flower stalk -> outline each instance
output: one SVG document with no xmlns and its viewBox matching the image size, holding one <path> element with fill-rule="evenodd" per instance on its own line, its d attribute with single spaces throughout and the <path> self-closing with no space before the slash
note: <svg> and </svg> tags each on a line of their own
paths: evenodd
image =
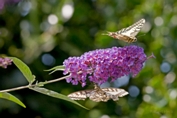
<svg viewBox="0 0 177 118">
<path fill-rule="evenodd" d="M 23 89 L 30 88 L 38 86 L 45 86 L 43 85 L 53 83 L 59 81 L 60 81 L 69 77 L 71 75 L 67 75 L 69 76 L 66 76 L 52 80 L 43 82 L 35 83 L 36 84 L 31 84 L 24 86 L 13 88 L 4 90 L 0 90 L 0 92 L 10 92 Z"/>
</svg>

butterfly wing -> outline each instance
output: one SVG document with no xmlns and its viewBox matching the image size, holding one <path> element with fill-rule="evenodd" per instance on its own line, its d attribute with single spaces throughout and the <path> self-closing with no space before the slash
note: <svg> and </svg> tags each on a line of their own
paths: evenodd
<svg viewBox="0 0 177 118">
<path fill-rule="evenodd" d="M 73 100 L 84 100 L 88 97 L 90 97 L 90 93 L 91 94 L 93 90 L 82 90 L 84 91 L 80 91 L 74 92 L 68 95 L 69 98 Z"/>
<path fill-rule="evenodd" d="M 101 89 L 107 93 L 111 94 L 112 95 L 119 95 L 119 97 L 122 97 L 128 94 L 128 92 L 123 89 L 117 88 L 103 88 Z"/>
<path fill-rule="evenodd" d="M 102 90 L 106 92 L 109 97 L 110 95 L 110 99 L 111 98 L 115 101 L 119 99 L 119 97 L 122 97 L 128 94 L 128 92 L 123 89 L 115 88 L 102 88 Z"/>
<path fill-rule="evenodd" d="M 139 32 L 143 26 L 145 22 L 145 19 L 142 19 L 132 25 L 117 32 L 117 34 L 120 34 L 125 35 L 129 37 L 135 37 Z"/>
</svg>

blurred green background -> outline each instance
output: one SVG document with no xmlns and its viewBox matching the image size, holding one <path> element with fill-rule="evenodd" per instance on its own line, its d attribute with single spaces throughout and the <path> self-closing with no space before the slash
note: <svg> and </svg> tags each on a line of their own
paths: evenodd
<svg viewBox="0 0 177 118">
<path fill-rule="evenodd" d="M 100 0 L 23 0 L 16 2 L 19 0 L 0 0 L 0 7 L 0 56 L 14 56 L 21 59 L 29 66 L 33 73 L 39 81 L 51 80 L 63 76 L 62 72 L 56 72 L 50 76 L 45 70 L 62 64 L 64 60 L 71 56 L 79 56 L 88 51 L 103 48 L 107 48 L 115 46 L 122 47 L 128 44 L 110 37 L 101 35 L 105 31 L 117 31 L 134 23 L 142 18 L 146 18 L 146 23 L 137 37 L 138 41 L 130 45 L 137 45 L 144 48 L 145 52 L 148 56 L 153 52 L 156 58 L 147 60 L 143 69 L 135 78 L 127 77 L 122 78 L 113 83 L 107 83 L 103 86 L 121 87 L 130 92 L 130 94 L 115 102 L 111 100 L 105 103 L 103 102 L 98 103 L 88 100 L 78 102 L 91 109 L 86 110 L 69 102 L 43 95 L 27 89 L 11 92 L 14 95 L 20 99 L 28 108 L 24 108 L 14 103 L 6 100 L 0 99 L 0 117 L 4 117 L 31 118 L 117 118 L 177 118 L 177 88 L 176 78 L 177 68 L 177 63 L 176 59 L 177 53 L 177 1 L 173 0 Z M 27 82 L 19 70 L 13 65 L 5 69 L 0 68 L 0 90 L 22 86 L 27 84 Z M 83 88 L 80 85 L 74 86 L 64 80 L 59 82 L 50 84 L 44 87 L 66 95 L 72 92 L 85 89 L 92 88 L 89 84 Z"/>
</svg>

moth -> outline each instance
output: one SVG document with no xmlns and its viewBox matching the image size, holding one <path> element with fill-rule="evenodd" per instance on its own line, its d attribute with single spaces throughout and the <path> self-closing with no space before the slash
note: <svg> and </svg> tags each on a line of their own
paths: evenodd
<svg viewBox="0 0 177 118">
<path fill-rule="evenodd" d="M 142 19 L 138 21 L 132 25 L 126 28 L 124 28 L 116 32 L 108 32 L 104 34 L 101 35 L 107 35 L 116 39 L 118 39 L 129 43 L 136 42 L 137 40 L 136 36 L 139 32 L 145 23 L 145 19 Z"/>
<path fill-rule="evenodd" d="M 97 85 L 95 85 L 94 89 L 89 90 L 85 90 L 74 92 L 68 95 L 69 98 L 73 100 L 86 100 L 84 99 L 88 98 L 93 101 L 98 102 L 102 101 L 105 102 L 106 102 L 111 99 L 114 101 L 119 100 L 119 97 L 122 97 L 128 94 L 128 92 L 123 89 L 115 88 L 101 88 Z"/>
</svg>

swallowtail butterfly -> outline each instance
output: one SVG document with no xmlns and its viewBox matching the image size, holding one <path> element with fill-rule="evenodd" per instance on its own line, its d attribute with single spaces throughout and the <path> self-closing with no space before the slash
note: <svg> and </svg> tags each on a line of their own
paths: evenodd
<svg viewBox="0 0 177 118">
<path fill-rule="evenodd" d="M 86 90 L 74 92 L 68 95 L 69 98 L 73 100 L 86 100 L 84 99 L 88 98 L 93 101 L 97 102 L 101 102 L 100 101 L 106 102 L 111 99 L 115 101 L 120 99 L 118 98 L 121 97 L 122 97 L 128 94 L 128 92 L 123 89 L 115 88 L 100 88 L 99 86 L 95 85 L 95 88 L 90 90 Z"/>
<path fill-rule="evenodd" d="M 116 32 L 108 32 L 102 35 L 107 35 L 112 37 L 116 39 L 122 40 L 129 43 L 136 42 L 137 40 L 136 36 L 139 32 L 140 30 L 143 26 L 145 22 L 145 19 L 142 19 L 132 25 L 126 28 L 124 28 Z"/>
</svg>

